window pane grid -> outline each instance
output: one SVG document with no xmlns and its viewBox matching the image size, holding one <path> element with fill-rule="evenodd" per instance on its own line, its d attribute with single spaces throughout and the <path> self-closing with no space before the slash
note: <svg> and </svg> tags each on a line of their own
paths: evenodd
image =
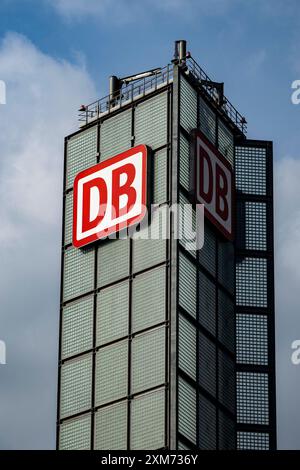
<svg viewBox="0 0 300 470">
<path fill-rule="evenodd" d="M 218 337 L 222 344 L 228 348 L 231 352 L 235 352 L 235 320 L 234 303 L 232 299 L 219 288 L 218 295 Z"/>
<path fill-rule="evenodd" d="M 269 425 L 269 411 L 268 388 L 268 374 L 263 373 L 245 372 L 237 372 L 237 419 L 238 423 L 255 424 Z"/>
<path fill-rule="evenodd" d="M 167 121 L 168 99 L 168 94 L 164 92 L 136 106 L 135 113 L 135 145 L 140 144 L 145 144 L 150 146 L 154 150 L 162 146 L 167 144 L 167 137 L 168 125 Z"/>
<path fill-rule="evenodd" d="M 85 351 L 92 348 L 93 344 L 93 297 L 90 296 L 78 302 L 72 303 L 63 308 L 62 317 L 62 359 Z"/>
<path fill-rule="evenodd" d="M 259 315 L 251 314 L 237 314 L 236 332 L 237 344 L 237 362 L 243 364 L 268 365 L 268 319 L 266 315 L 258 314 Z"/>
<path fill-rule="evenodd" d="M 267 217 L 266 204 L 262 202 L 243 201 L 239 201 L 237 207 L 237 215 L 239 222 L 240 220 L 241 228 L 238 232 L 238 237 L 237 239 L 239 248 L 253 250 L 267 250 Z"/>
<path fill-rule="evenodd" d="M 125 239 L 109 240 L 99 245 L 98 250 L 98 286 L 101 287 L 121 279 L 129 276 L 129 258 L 130 242 L 129 237 Z"/>
<path fill-rule="evenodd" d="M 198 373 L 198 377 L 199 385 L 209 392 L 211 395 L 216 396 L 216 345 L 212 342 L 204 335 L 200 332 L 198 332 L 198 347 L 199 361 L 198 366 L 199 368 Z"/>
<path fill-rule="evenodd" d="M 197 224 L 196 217 L 196 212 L 192 206 L 187 198 L 180 191 L 179 198 L 180 211 L 179 218 L 179 228 L 180 238 L 179 242 L 181 246 L 191 254 L 191 255 L 196 258 L 197 251 L 193 249 L 189 249 L 195 245 L 196 237 L 195 238 Z"/>
<path fill-rule="evenodd" d="M 226 415 L 220 409 L 218 418 L 219 424 L 219 450 L 232 450 L 236 448 L 236 426 L 235 421 Z"/>
<path fill-rule="evenodd" d="M 185 78 L 181 76 L 180 85 L 181 85 L 180 96 L 180 122 L 187 132 L 189 132 L 197 127 L 197 93 L 195 89 L 189 84 Z"/>
<path fill-rule="evenodd" d="M 235 413 L 236 404 L 235 395 L 236 384 L 235 365 L 234 361 L 226 354 L 220 350 L 218 352 L 218 382 L 219 400 L 227 409 L 233 413 Z"/>
<path fill-rule="evenodd" d="M 119 399 L 127 396 L 128 384 L 128 341 L 124 340 L 115 344 L 101 348 L 96 355 L 96 385 L 95 396 L 96 406 Z"/>
<path fill-rule="evenodd" d="M 216 334 L 216 288 L 214 283 L 203 273 L 199 269 L 198 274 L 198 320 L 201 325 L 214 335 Z"/>
<path fill-rule="evenodd" d="M 186 319 L 181 315 L 179 315 L 179 367 L 186 373 L 196 381 L 196 328 Z"/>
<path fill-rule="evenodd" d="M 73 223 L 73 191 L 70 191 L 65 197 L 65 212 L 64 243 L 66 245 L 72 243 Z"/>
<path fill-rule="evenodd" d="M 65 251 L 64 258 L 64 272 L 63 295 L 64 301 L 66 301 L 90 291 L 94 290 L 94 261 L 95 253 L 93 248 L 81 250 L 71 247 Z"/>
<path fill-rule="evenodd" d="M 145 329 L 165 321 L 166 317 L 166 268 L 164 266 L 139 275 L 134 278 L 132 285 L 132 331 L 135 332 Z"/>
<path fill-rule="evenodd" d="M 208 106 L 202 98 L 200 98 L 199 102 L 200 110 L 199 108 L 200 116 L 200 128 L 201 130 L 211 142 L 215 145 L 216 143 L 216 116 L 214 112 Z"/>
<path fill-rule="evenodd" d="M 192 317 L 196 318 L 196 292 L 197 286 L 196 282 L 197 276 L 197 270 L 193 263 L 188 260 L 184 255 L 180 253 L 179 256 L 179 302 L 180 306 L 184 308 Z"/>
<path fill-rule="evenodd" d="M 232 134 L 222 122 L 220 119 L 218 122 L 218 148 L 219 150 L 230 164 L 233 166 L 234 160 L 234 151 L 233 136 Z"/>
<path fill-rule="evenodd" d="M 168 198 L 167 174 L 168 162 L 168 154 L 166 149 L 163 149 L 153 154 L 154 164 L 154 177 L 153 200 L 154 204 L 161 204 L 167 202 Z"/>
<path fill-rule="evenodd" d="M 184 137 L 182 133 L 180 135 L 180 147 L 179 170 L 179 174 L 180 184 L 184 187 L 186 191 L 189 191 L 190 181 L 190 154 L 189 141 Z"/>
<path fill-rule="evenodd" d="M 198 439 L 199 443 L 198 445 L 200 450 L 211 450 L 216 449 L 216 439 L 217 435 L 216 424 L 216 409 L 214 405 L 208 400 L 200 394 L 198 395 L 199 405 L 199 418 L 198 431 L 199 435 Z"/>
<path fill-rule="evenodd" d="M 235 171 L 236 179 L 236 189 L 247 194 L 266 195 L 266 149 L 257 147 L 236 147 L 235 151 L 236 153 Z"/>
<path fill-rule="evenodd" d="M 59 446 L 59 450 L 90 450 L 91 434 L 91 415 L 87 414 L 78 418 L 65 421 L 60 425 Z"/>
<path fill-rule="evenodd" d="M 125 151 L 131 147 L 131 118 L 132 110 L 130 109 L 110 118 L 105 120 L 102 124 L 100 128 L 100 161 L 103 161 L 124 151 Z"/>
<path fill-rule="evenodd" d="M 198 252 L 198 259 L 199 263 L 213 275 L 215 275 L 216 271 L 216 235 L 205 220 L 204 223 L 204 244 L 202 248 Z"/>
<path fill-rule="evenodd" d="M 237 432 L 237 446 L 239 450 L 269 450 L 269 433 L 253 432 Z"/>
<path fill-rule="evenodd" d="M 246 257 L 237 259 L 236 270 L 236 302 L 238 306 L 267 307 L 267 259 L 263 258 L 254 258 Z"/>
<path fill-rule="evenodd" d="M 221 284 L 232 294 L 234 293 L 234 251 L 234 246 L 232 242 L 224 241 L 220 240 L 218 244 L 218 279 Z"/>
<path fill-rule="evenodd" d="M 137 393 L 165 383 L 165 351 L 166 331 L 164 326 L 141 334 L 134 337 L 132 341 L 132 349 L 131 386 L 131 393 Z"/>
<path fill-rule="evenodd" d="M 191 441 L 192 443 L 196 445 L 197 431 L 196 415 L 197 403 L 196 391 L 194 388 L 181 378 L 179 378 L 178 391 L 178 417 L 179 421 L 178 425 L 179 431 L 182 435 Z"/>
<path fill-rule="evenodd" d="M 95 429 L 94 446 L 95 450 L 127 450 L 127 401 L 124 401 L 117 404 L 99 409 L 95 414 Z"/>
<path fill-rule="evenodd" d="M 61 383 L 60 406 L 60 417 L 63 418 L 90 409 L 91 405 L 92 366 L 92 356 L 88 355 L 75 360 L 64 363 L 61 370 Z"/>
<path fill-rule="evenodd" d="M 72 137 L 67 141 L 66 170 L 66 183 L 67 189 L 73 186 L 73 182 L 76 175 L 80 172 L 96 164 L 97 162 L 97 127 L 96 125 Z"/>
<path fill-rule="evenodd" d="M 156 391 L 138 396 L 132 400 L 131 407 L 131 421 L 130 446 L 132 450 L 144 450 L 159 449 L 165 447 L 165 389 L 163 388 Z"/>
<path fill-rule="evenodd" d="M 128 335 L 129 298 L 129 282 L 125 281 L 103 289 L 97 294 L 97 315 L 96 342 L 97 346 L 107 343 Z"/>
<path fill-rule="evenodd" d="M 140 230 L 133 234 L 133 272 L 135 273 L 151 267 L 163 262 L 166 261 L 167 255 L 167 245 L 168 223 L 167 214 L 168 206 L 164 205 L 154 212 L 151 222 L 149 226 L 142 225 Z"/>
</svg>

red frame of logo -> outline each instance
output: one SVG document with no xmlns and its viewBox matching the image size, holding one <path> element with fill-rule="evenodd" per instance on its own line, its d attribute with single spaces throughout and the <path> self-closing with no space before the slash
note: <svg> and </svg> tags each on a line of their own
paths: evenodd
<svg viewBox="0 0 300 470">
<path fill-rule="evenodd" d="M 190 195 L 195 202 L 202 203 L 202 202 L 197 200 L 197 167 L 198 163 L 197 158 L 197 136 L 201 139 L 227 169 L 231 175 L 231 208 L 230 206 L 231 214 L 231 233 L 216 219 L 212 213 L 208 211 L 204 203 L 204 211 L 205 215 L 210 222 L 217 227 L 218 230 L 222 233 L 224 237 L 231 241 L 235 240 L 234 239 L 234 234 L 235 218 L 234 214 L 235 202 L 235 192 L 234 173 L 232 168 L 230 164 L 214 145 L 210 142 L 204 134 L 199 130 L 199 129 L 195 129 L 191 131 L 192 138 L 191 143 L 191 158 L 190 181 Z"/>
<path fill-rule="evenodd" d="M 149 151 L 146 145 L 139 145 L 104 161 L 77 174 L 74 180 L 73 199 L 73 244 L 76 248 L 80 248 L 107 236 L 120 231 L 132 225 L 140 222 L 144 217 L 146 213 L 147 197 L 147 181 L 148 159 Z M 77 228 L 77 216 L 78 182 L 83 178 L 111 165 L 119 162 L 140 152 L 142 153 L 142 210 L 140 214 L 125 221 L 114 225 L 104 230 L 100 231 L 85 238 L 77 240 L 76 236 Z"/>
</svg>

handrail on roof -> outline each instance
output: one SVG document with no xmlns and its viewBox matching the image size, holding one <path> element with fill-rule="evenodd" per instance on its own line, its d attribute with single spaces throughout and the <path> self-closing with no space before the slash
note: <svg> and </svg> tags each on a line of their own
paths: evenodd
<svg viewBox="0 0 300 470">
<path fill-rule="evenodd" d="M 151 76 L 130 83 L 122 87 L 120 94 L 117 96 L 108 95 L 86 106 L 82 106 L 79 112 L 79 121 L 83 122 L 87 124 L 93 120 L 98 118 L 128 104 L 132 101 L 149 93 L 154 91 L 163 85 L 170 83 L 173 79 L 173 64 L 169 64 L 158 72 Z"/>
<path fill-rule="evenodd" d="M 134 100 L 158 89 L 159 88 L 172 82 L 174 66 L 173 64 L 168 64 L 152 76 L 143 78 L 139 80 L 130 83 L 122 87 L 119 96 L 108 95 L 86 106 L 82 106 L 79 111 L 79 121 L 86 125 L 104 115 L 112 112 L 128 104 Z M 190 55 L 185 62 L 185 70 L 187 74 L 192 76 L 196 80 L 206 96 L 222 115 L 227 119 L 240 131 L 245 135 L 247 131 L 247 124 L 246 119 L 242 116 L 228 99 L 224 96 L 221 104 L 219 103 L 213 86 L 213 82 L 195 60 Z"/>
</svg>

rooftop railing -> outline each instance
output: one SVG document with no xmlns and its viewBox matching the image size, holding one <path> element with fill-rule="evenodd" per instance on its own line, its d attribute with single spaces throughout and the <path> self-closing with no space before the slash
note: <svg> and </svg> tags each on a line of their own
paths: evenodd
<svg viewBox="0 0 300 470">
<path fill-rule="evenodd" d="M 156 72 L 151 76 L 140 79 L 123 86 L 118 95 L 108 95 L 86 106 L 82 106 L 79 111 L 79 120 L 82 126 L 87 124 L 101 117 L 127 105 L 131 102 L 148 94 L 172 82 L 174 65 L 169 63 L 168 65 Z M 226 119 L 228 119 L 245 135 L 247 131 L 247 124 L 246 120 L 237 110 L 228 99 L 224 96 L 220 105 L 215 88 L 212 86 L 213 82 L 204 71 L 192 57 L 186 58 L 186 73 L 193 77 L 212 103 Z"/>
<path fill-rule="evenodd" d="M 224 96 L 221 106 L 218 101 L 215 88 L 210 84 L 214 83 L 205 72 L 193 58 L 189 57 L 186 62 L 189 71 L 199 83 L 199 85 L 203 88 L 210 99 L 224 116 L 228 118 L 244 135 L 247 131 L 247 122 L 244 116 L 241 115 L 230 101 Z"/>
<path fill-rule="evenodd" d="M 83 106 L 79 111 L 79 121 L 87 124 L 93 120 L 96 119 L 117 109 L 125 106 L 132 101 L 153 92 L 161 87 L 166 85 L 173 80 L 173 64 L 168 64 L 167 66 L 161 69 L 153 75 L 136 81 L 122 87 L 121 92 L 116 96 L 109 95 L 86 106 Z"/>
</svg>

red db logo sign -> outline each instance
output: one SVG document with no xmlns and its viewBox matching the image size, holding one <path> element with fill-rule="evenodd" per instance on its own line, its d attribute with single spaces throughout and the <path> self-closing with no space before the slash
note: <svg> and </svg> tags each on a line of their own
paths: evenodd
<svg viewBox="0 0 300 470">
<path fill-rule="evenodd" d="M 76 177 L 74 183 L 73 216 L 73 245 L 78 248 L 82 247 L 88 244 L 141 221 L 146 212 L 147 194 L 147 146 L 140 145 L 79 173 Z"/>
<path fill-rule="evenodd" d="M 232 218 L 233 188 L 233 176 L 230 164 L 227 161 L 220 153 L 207 139 L 199 130 L 193 132 L 192 164 L 191 167 L 191 191 L 196 198 L 198 203 L 204 204 L 206 216 L 223 234 L 227 238 L 233 240 L 233 222 Z"/>
</svg>

